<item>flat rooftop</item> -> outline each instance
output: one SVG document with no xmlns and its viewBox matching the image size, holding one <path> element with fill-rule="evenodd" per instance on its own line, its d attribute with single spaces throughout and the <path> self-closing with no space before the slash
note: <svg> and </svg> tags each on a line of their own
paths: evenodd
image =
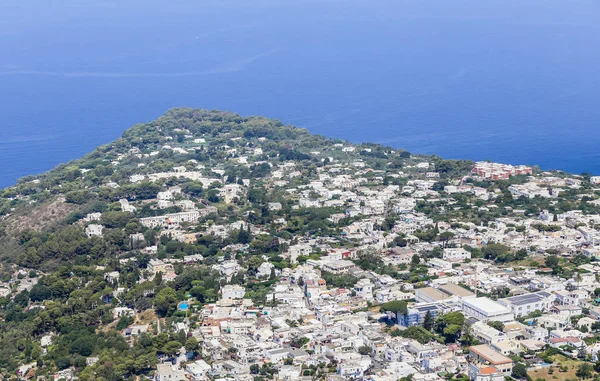
<svg viewBox="0 0 600 381">
<path fill-rule="evenodd" d="M 426 296 L 426 297 L 430 298 L 435 301 L 440 301 L 448 299 L 449 297 L 448 295 L 432 287 L 427 287 L 423 288 L 415 289 L 415 293 Z"/>
<path fill-rule="evenodd" d="M 439 290 L 446 294 L 454 296 L 458 296 L 463 298 L 466 297 L 474 296 L 475 294 L 467 289 L 456 284 L 450 283 L 447 284 L 439 287 Z"/>
<path fill-rule="evenodd" d="M 517 296 L 509 297 L 505 299 L 511 303 L 511 304 L 519 306 L 534 303 L 541 301 L 550 295 L 546 292 L 542 292 L 526 294 Z"/>
<path fill-rule="evenodd" d="M 415 305 L 408 310 L 413 309 L 421 313 L 429 311 L 436 311 L 440 308 L 435 304 L 427 304 L 425 305 Z"/>
<path fill-rule="evenodd" d="M 463 303 L 468 305 L 472 308 L 476 309 L 481 310 L 490 315 L 506 313 L 512 312 L 505 306 L 501 304 L 486 297 L 479 297 L 477 298 L 473 298 L 464 300 Z"/>
<path fill-rule="evenodd" d="M 503 364 L 512 363 L 511 359 L 494 350 L 494 349 L 489 346 L 485 344 L 474 346 L 469 348 L 470 351 L 476 354 L 480 357 L 484 359 L 493 365 L 499 365 Z"/>
</svg>

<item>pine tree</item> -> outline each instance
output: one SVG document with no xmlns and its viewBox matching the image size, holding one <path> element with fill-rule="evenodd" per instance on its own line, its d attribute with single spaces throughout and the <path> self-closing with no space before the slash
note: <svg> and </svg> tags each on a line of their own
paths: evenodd
<svg viewBox="0 0 600 381">
<path fill-rule="evenodd" d="M 250 227 L 248 223 L 246 231 L 242 228 L 241 227 L 238 231 L 237 238 L 237 242 L 241 244 L 246 244 L 250 243 L 252 237 L 251 236 Z"/>
<path fill-rule="evenodd" d="M 424 318 L 423 326 L 426 330 L 431 331 L 433 328 L 434 324 L 434 320 L 432 315 L 430 311 L 427 311 Z"/>
</svg>

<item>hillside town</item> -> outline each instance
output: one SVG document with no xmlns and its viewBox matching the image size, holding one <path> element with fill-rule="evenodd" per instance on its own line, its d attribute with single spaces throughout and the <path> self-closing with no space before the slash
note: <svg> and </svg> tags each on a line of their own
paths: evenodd
<svg viewBox="0 0 600 381">
<path fill-rule="evenodd" d="M 164 121 L 150 125 L 143 133 L 160 136 L 141 146 L 128 135 L 99 154 L 59 169 L 62 175 L 25 179 L 3 193 L 3 232 L 15 235 L 15 259 L 6 263 L 0 286 L 2 317 L 2 342 L 17 340 L 18 355 L 0 361 L 3 380 L 152 380 L 156 381 L 363 380 L 367 381 L 450 380 L 499 381 L 507 379 L 600 379 L 600 177 L 488 162 L 449 161 L 379 146 L 332 141 L 276 148 L 270 134 L 220 132 L 214 134 Z M 68 211 L 57 229 L 47 233 L 28 217 L 48 203 L 60 204 Z M 20 338 L 17 328 L 22 321 L 32 328 Z M 17 232 L 15 221 L 27 221 L 27 230 Z"/>
</svg>

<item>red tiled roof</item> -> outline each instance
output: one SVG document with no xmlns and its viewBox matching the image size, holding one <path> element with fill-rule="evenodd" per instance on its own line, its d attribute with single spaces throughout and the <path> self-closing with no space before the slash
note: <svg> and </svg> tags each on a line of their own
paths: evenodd
<svg viewBox="0 0 600 381">
<path fill-rule="evenodd" d="M 498 372 L 496 368 L 492 366 L 484 368 L 482 368 L 478 374 L 485 375 L 493 374 Z"/>
</svg>

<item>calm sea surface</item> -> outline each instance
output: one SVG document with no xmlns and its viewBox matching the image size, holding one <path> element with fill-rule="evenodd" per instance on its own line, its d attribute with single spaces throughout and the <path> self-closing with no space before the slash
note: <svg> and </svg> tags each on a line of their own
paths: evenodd
<svg viewBox="0 0 600 381">
<path fill-rule="evenodd" d="M 171 107 L 184 106 L 231 110 L 241 114 L 273 117 L 323 135 L 345 138 L 355 142 L 372 141 L 448 158 L 489 159 L 512 163 L 536 164 L 543 168 L 600 174 L 600 3 L 596 0 L 551 1 L 547 0 L 207 0 L 101 0 L 1 0 L 0 5 L 0 187 L 14 183 L 18 177 L 51 169 L 54 165 L 80 157 L 97 146 L 115 139 L 133 124 L 153 120 Z"/>
</svg>

